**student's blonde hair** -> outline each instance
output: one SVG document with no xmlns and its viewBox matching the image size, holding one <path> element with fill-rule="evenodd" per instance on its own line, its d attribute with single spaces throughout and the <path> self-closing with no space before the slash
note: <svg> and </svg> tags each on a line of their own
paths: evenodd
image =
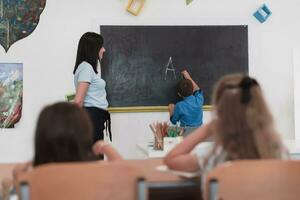
<svg viewBox="0 0 300 200">
<path fill-rule="evenodd" d="M 220 145 L 226 153 L 228 160 L 243 159 L 272 158 L 276 158 L 280 157 L 282 147 L 281 142 L 273 126 L 273 118 L 263 97 L 261 88 L 256 80 L 241 74 L 225 75 L 216 85 L 213 93 L 214 119 L 211 128 L 216 141 L 214 152 Z"/>
</svg>

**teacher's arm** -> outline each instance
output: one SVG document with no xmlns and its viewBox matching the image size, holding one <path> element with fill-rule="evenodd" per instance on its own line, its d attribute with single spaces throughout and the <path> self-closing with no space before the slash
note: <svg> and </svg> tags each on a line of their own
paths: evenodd
<svg viewBox="0 0 300 200">
<path fill-rule="evenodd" d="M 76 89 L 76 93 L 75 97 L 74 102 L 80 106 L 81 107 L 83 107 L 83 103 L 88 89 L 90 84 L 89 82 L 79 82 Z"/>
<path fill-rule="evenodd" d="M 164 163 L 171 169 L 193 172 L 199 170 L 199 168 L 198 159 L 196 155 L 190 154 L 190 153 L 194 148 L 196 145 L 202 142 L 211 135 L 210 134 L 209 128 L 210 124 L 207 124 L 202 126 L 197 129 L 191 134 L 187 136 L 184 140 L 168 153 L 164 159 Z"/>
</svg>

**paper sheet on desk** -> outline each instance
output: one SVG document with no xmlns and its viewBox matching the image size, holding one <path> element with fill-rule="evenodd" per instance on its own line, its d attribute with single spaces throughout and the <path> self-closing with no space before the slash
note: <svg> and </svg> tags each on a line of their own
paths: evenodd
<svg viewBox="0 0 300 200">
<path fill-rule="evenodd" d="M 169 169 L 166 165 L 160 165 L 155 168 L 155 169 L 162 172 L 166 172 L 174 174 L 180 176 L 187 178 L 192 178 L 197 177 L 201 174 L 198 172 L 189 172 L 181 171 L 173 170 Z"/>
</svg>

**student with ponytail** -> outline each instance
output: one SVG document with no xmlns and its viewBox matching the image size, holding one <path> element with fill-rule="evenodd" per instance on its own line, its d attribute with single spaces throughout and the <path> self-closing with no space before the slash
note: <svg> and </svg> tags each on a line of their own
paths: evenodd
<svg viewBox="0 0 300 200">
<path fill-rule="evenodd" d="M 246 75 L 238 74 L 224 76 L 216 85 L 213 94 L 213 118 L 210 122 L 197 129 L 194 133 L 190 135 L 181 143 L 168 153 L 164 160 L 169 168 L 193 172 L 199 170 L 204 178 L 207 173 L 218 165 L 227 161 L 245 159 L 284 159 L 288 158 L 288 151 L 284 148 L 280 139 L 273 125 L 273 121 L 272 116 L 264 99 L 261 88 L 256 80 Z M 203 141 L 208 137 L 212 137 L 214 142 L 213 146 L 203 158 L 190 153 L 197 144 Z"/>
</svg>

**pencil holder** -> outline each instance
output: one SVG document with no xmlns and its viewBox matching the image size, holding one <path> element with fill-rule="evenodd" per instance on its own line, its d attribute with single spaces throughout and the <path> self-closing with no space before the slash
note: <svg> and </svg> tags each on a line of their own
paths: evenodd
<svg viewBox="0 0 300 200">
<path fill-rule="evenodd" d="M 167 122 L 157 122 L 149 125 L 150 128 L 154 136 L 154 150 L 163 150 L 163 138 L 167 133 L 168 126 Z"/>
<path fill-rule="evenodd" d="M 184 131 L 184 128 L 183 127 L 169 126 L 167 130 L 167 136 L 170 137 L 175 137 L 182 136 Z"/>
<path fill-rule="evenodd" d="M 163 150 L 164 144 L 163 142 L 165 141 L 161 138 L 154 137 L 154 150 Z"/>
</svg>

